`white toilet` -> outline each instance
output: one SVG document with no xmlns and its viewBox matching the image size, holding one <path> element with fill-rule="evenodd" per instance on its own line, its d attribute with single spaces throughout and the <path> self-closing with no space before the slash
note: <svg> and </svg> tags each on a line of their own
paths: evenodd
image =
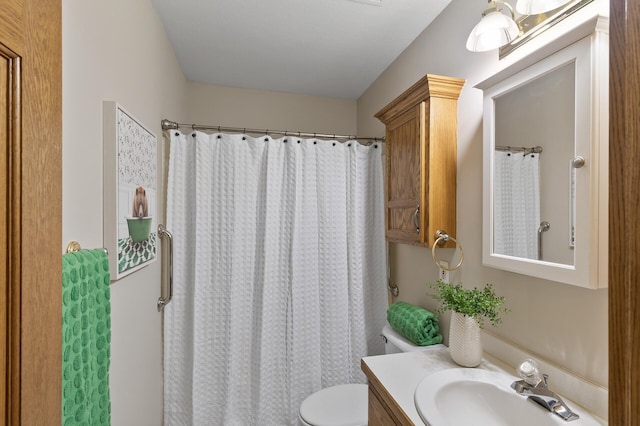
<svg viewBox="0 0 640 426">
<path fill-rule="evenodd" d="M 363 384 L 345 384 L 325 388 L 307 397 L 302 403 L 299 410 L 299 423 L 303 426 L 366 426 L 368 422 L 368 386 Z M 417 346 L 403 337 L 388 324 L 382 329 L 382 337 L 385 343 L 385 354 L 415 351 L 422 351 L 445 347 L 441 344 L 426 346 Z"/>
</svg>

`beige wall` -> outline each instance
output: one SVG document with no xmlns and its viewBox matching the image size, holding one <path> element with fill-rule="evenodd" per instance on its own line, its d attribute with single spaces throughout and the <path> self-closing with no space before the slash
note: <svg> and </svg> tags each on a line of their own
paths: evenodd
<svg viewBox="0 0 640 426">
<path fill-rule="evenodd" d="M 162 144 L 160 120 L 167 115 L 179 120 L 185 117 L 186 82 L 159 20 L 148 0 L 119 0 L 99 2 L 63 0 L 63 246 L 70 240 L 77 240 L 86 248 L 102 247 L 103 200 L 102 195 L 102 100 L 116 101 L 154 132 Z M 160 425 L 162 420 L 161 317 L 155 306 L 159 293 L 160 264 L 156 262 L 112 284 L 111 288 L 112 320 L 111 364 L 110 375 L 113 425 Z M 158 194 L 162 197 L 163 191 L 159 187 Z"/>
<path fill-rule="evenodd" d="M 187 82 L 179 66 L 159 20 L 149 0 L 94 2 L 63 1 L 63 248 L 69 240 L 77 240 L 86 248 L 102 247 L 103 202 L 102 197 L 102 100 L 117 101 L 158 136 L 160 153 L 168 150 L 160 128 L 160 119 L 165 118 L 180 122 L 214 124 L 226 126 L 350 134 L 354 134 L 356 127 L 356 101 L 295 95 L 283 93 L 201 85 Z M 157 312 L 156 302 L 159 295 L 160 262 L 154 263 L 112 284 L 112 332 L 110 377 L 113 425 L 159 425 L 162 421 L 162 316 Z M 164 187 L 159 187 L 159 208 L 163 212 L 164 200 Z M 160 154 L 158 169 L 162 171 L 165 165 Z M 161 183 L 165 182 L 165 176 L 158 176 Z"/>
<path fill-rule="evenodd" d="M 349 135 L 354 135 L 356 131 L 356 101 L 342 99 L 307 96 L 285 93 L 200 84 L 189 82 L 188 87 L 188 112 L 189 122 L 243 128 L 267 129 Z"/>
<path fill-rule="evenodd" d="M 376 112 L 426 73 L 442 74 L 467 79 L 460 97 L 458 116 L 458 139 L 457 238 L 464 247 L 465 261 L 461 269 L 451 276 L 453 282 L 463 281 L 466 286 L 481 286 L 489 282 L 494 283 L 497 292 L 507 297 L 507 305 L 512 311 L 498 328 L 487 327 L 491 333 L 566 370 L 577 373 L 590 381 L 606 386 L 608 377 L 607 290 L 589 290 L 484 267 L 481 260 L 482 224 L 482 92 L 472 86 L 493 74 L 502 66 L 498 61 L 496 52 L 474 53 L 466 51 L 465 44 L 468 33 L 479 19 L 484 5 L 480 2 L 472 4 L 467 0 L 453 0 L 428 29 L 415 40 L 358 100 L 358 132 L 383 136 L 384 128 L 373 116 Z M 409 301 L 431 309 L 437 306 L 427 294 L 426 283 L 435 281 L 439 275 L 429 249 L 397 244 L 392 246 L 391 255 L 392 280 L 400 287 L 399 300 Z M 591 11 L 607 9 L 607 3 L 597 0 L 588 7 Z M 448 331 L 448 314 L 443 319 L 443 328 Z"/>
<path fill-rule="evenodd" d="M 357 132 L 366 136 L 384 135 L 384 128 L 372 115 L 427 72 L 465 78 L 471 82 L 478 82 L 490 75 L 497 67 L 496 53 L 472 54 L 463 49 L 467 30 L 475 24 L 483 6 L 469 7 L 468 0 L 455 0 L 436 20 L 357 101 L 310 97 L 281 93 L 202 85 L 186 82 L 149 0 L 94 2 L 63 0 L 63 247 L 70 239 L 78 240 L 85 248 L 102 247 L 102 100 L 115 100 L 155 132 L 161 145 L 160 119 L 231 126 L 348 134 Z M 607 291 L 585 290 L 481 266 L 482 187 L 482 93 L 467 84 L 460 97 L 458 143 L 458 237 L 464 246 L 466 258 L 462 271 L 453 274 L 452 279 L 475 285 L 493 282 L 500 293 L 506 296 L 512 312 L 495 334 L 593 381 L 607 385 Z M 112 343 L 111 374 L 112 424 L 117 425 L 158 425 L 162 420 L 161 317 L 155 306 L 159 291 L 160 264 L 156 262 L 112 285 Z M 401 298 L 434 309 L 434 303 L 426 295 L 425 283 L 437 279 L 437 270 L 430 260 L 430 250 L 396 244 L 392 250 L 393 278 L 401 287 Z"/>
</svg>

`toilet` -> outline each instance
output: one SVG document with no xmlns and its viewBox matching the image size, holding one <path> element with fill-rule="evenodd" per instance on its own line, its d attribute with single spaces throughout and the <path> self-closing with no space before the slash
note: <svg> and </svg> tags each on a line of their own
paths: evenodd
<svg viewBox="0 0 640 426">
<path fill-rule="evenodd" d="M 298 415 L 300 426 L 366 426 L 368 422 L 368 386 L 364 384 L 343 384 L 325 388 L 307 397 L 301 404 Z M 405 352 L 429 350 L 446 347 L 441 344 L 426 346 L 417 346 L 402 336 L 388 324 L 383 328 L 381 336 L 384 340 L 386 354 Z"/>
</svg>

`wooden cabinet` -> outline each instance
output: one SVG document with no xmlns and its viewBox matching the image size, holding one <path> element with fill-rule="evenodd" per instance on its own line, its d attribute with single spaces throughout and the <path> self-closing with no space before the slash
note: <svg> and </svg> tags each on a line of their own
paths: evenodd
<svg viewBox="0 0 640 426">
<path fill-rule="evenodd" d="M 381 400 L 376 393 L 372 385 L 370 383 L 368 394 L 368 426 L 389 426 L 401 424 L 393 414 L 390 408 L 383 402 Z"/>
<path fill-rule="evenodd" d="M 456 228 L 457 119 L 457 100 L 465 80 L 428 74 L 374 115 L 386 125 L 386 188 L 385 207 L 386 237 L 388 241 L 425 246 L 433 246 L 435 232 L 442 229 L 455 238 Z"/>
<path fill-rule="evenodd" d="M 368 426 L 386 426 L 403 425 L 410 426 L 414 425 L 410 418 L 389 393 L 376 376 L 367 365 L 365 361 L 361 361 L 361 367 L 368 379 Z"/>
</svg>

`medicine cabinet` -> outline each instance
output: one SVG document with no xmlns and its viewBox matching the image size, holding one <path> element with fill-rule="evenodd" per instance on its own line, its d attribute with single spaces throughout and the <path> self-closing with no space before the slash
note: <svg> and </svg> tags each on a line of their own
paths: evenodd
<svg viewBox="0 0 640 426">
<path fill-rule="evenodd" d="M 484 91 L 483 118 L 484 161 L 483 168 L 483 264 L 495 268 L 588 288 L 607 287 L 608 239 L 608 19 L 598 16 L 589 21 L 590 33 L 576 40 L 576 33 L 567 33 L 565 46 L 524 67 L 516 63 L 476 86 Z"/>
<path fill-rule="evenodd" d="M 456 226 L 457 101 L 465 80 L 457 78 L 428 74 L 374 115 L 386 125 L 386 168 L 385 215 L 386 237 L 388 241 L 431 247 L 434 243 L 436 231 L 441 230 L 455 238 Z"/>
</svg>

